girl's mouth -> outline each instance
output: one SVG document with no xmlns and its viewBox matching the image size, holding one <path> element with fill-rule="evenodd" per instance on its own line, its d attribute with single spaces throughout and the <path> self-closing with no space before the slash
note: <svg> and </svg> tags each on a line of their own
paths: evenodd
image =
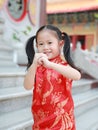
<svg viewBox="0 0 98 130">
<path fill-rule="evenodd" d="M 44 52 L 44 54 L 48 55 L 52 52 Z"/>
</svg>

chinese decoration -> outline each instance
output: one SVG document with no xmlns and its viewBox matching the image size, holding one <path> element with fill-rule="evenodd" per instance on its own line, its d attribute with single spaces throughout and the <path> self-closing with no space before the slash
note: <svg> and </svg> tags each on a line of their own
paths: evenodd
<svg viewBox="0 0 98 130">
<path fill-rule="evenodd" d="M 16 21 L 20 21 L 25 17 L 27 9 L 27 0 L 7 0 L 6 7 L 8 14 L 10 17 L 11 19 L 12 17 L 12 20 Z"/>
</svg>

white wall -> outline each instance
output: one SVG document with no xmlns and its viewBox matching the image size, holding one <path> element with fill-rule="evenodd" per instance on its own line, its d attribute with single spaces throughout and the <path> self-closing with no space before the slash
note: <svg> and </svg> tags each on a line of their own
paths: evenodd
<svg viewBox="0 0 98 130">
<path fill-rule="evenodd" d="M 39 24 L 40 19 L 39 21 L 40 15 L 39 17 L 40 13 L 40 2 L 42 1 L 38 0 L 30 0 L 30 2 L 28 2 L 27 10 L 28 10 L 25 16 L 22 20 L 18 21 L 18 22 L 12 19 L 9 15 L 7 9 L 7 5 L 6 1 L 7 2 L 6 0 L 4 4 L 3 5 L 3 6 L 0 11 L 0 18 L 4 19 L 5 23 L 4 24 L 3 30 L 4 28 L 4 37 L 3 35 L 6 44 L 7 41 L 10 45 L 15 46 L 15 49 L 17 49 L 18 54 L 22 56 L 17 56 L 20 58 L 24 56 L 25 58 L 25 49 L 24 51 L 25 44 L 27 40 L 30 36 L 35 35 L 36 32 L 39 27 L 40 23 Z M 33 22 L 30 21 L 29 13 L 31 13 L 31 17 L 32 17 L 32 8 L 34 8 L 35 13 L 34 18 L 33 16 L 35 23 L 36 21 L 35 25 L 31 23 Z M 16 40 L 15 39 L 14 37 L 13 39 L 13 35 L 14 35 L 18 38 L 19 38 L 20 41 Z M 28 31 L 27 26 L 32 30 L 30 31 Z M 26 31 L 27 33 L 27 35 L 26 35 L 22 32 Z M 35 4 L 37 5 L 33 5 L 33 3 Z M 23 63 L 25 61 L 24 59 Z M 30 11 L 31 9 L 31 12 L 28 11 Z M 21 61 L 20 59 L 19 62 Z"/>
</svg>

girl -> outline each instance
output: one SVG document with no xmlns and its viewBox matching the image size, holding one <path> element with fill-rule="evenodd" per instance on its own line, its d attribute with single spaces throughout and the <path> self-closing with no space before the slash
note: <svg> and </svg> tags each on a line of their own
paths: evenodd
<svg viewBox="0 0 98 130">
<path fill-rule="evenodd" d="M 42 26 L 37 32 L 35 36 L 31 37 L 28 41 L 26 47 L 26 51 L 28 59 L 28 64 L 27 68 L 28 70 L 24 80 L 24 85 L 25 89 L 32 89 L 34 85 L 33 95 L 32 108 L 32 112 L 34 120 L 34 124 L 33 125 L 32 130 L 76 130 L 75 126 L 74 111 L 74 105 L 71 92 L 72 86 L 72 81 L 75 80 L 79 80 L 81 76 L 80 72 L 78 71 L 74 65 L 70 56 L 70 41 L 68 36 L 66 33 L 62 33 L 57 27 L 50 25 L 45 25 L 47 26 Z M 36 45 L 38 53 L 35 53 L 34 48 L 34 38 L 36 41 Z M 63 45 L 63 53 L 66 60 L 65 60 L 61 58 L 61 51 Z"/>
</svg>

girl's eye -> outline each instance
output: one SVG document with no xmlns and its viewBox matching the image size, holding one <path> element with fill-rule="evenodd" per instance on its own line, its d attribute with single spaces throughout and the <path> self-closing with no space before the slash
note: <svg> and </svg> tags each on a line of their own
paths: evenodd
<svg viewBox="0 0 98 130">
<path fill-rule="evenodd" d="M 42 43 L 38 43 L 39 46 L 40 44 L 40 46 L 44 44 Z"/>
<path fill-rule="evenodd" d="M 52 42 L 48 42 L 48 44 L 52 44 Z"/>
</svg>

